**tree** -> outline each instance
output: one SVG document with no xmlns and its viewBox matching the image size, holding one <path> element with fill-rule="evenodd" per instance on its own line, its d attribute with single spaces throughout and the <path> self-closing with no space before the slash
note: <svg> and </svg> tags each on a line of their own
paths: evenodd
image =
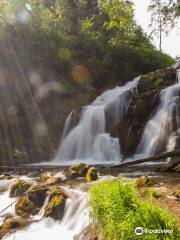
<svg viewBox="0 0 180 240">
<path fill-rule="evenodd" d="M 159 50 L 162 51 L 162 40 L 163 34 L 168 35 L 169 31 L 174 27 L 174 23 L 172 20 L 172 12 L 167 10 L 165 15 L 165 9 L 167 5 L 167 1 L 157 0 L 151 0 L 151 3 L 148 9 L 151 13 L 151 24 L 149 25 L 152 30 L 152 34 L 153 34 L 158 37 L 159 41 Z"/>
</svg>

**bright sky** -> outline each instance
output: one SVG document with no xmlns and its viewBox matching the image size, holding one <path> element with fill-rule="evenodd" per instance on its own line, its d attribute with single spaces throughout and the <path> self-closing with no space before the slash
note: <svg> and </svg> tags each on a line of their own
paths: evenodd
<svg viewBox="0 0 180 240">
<path fill-rule="evenodd" d="M 169 54 L 174 57 L 179 56 L 180 56 L 180 20 L 179 22 L 179 26 L 178 26 L 170 32 L 170 33 L 166 38 L 165 36 L 163 37 L 162 46 L 163 51 Z M 135 17 L 138 24 L 141 25 L 145 32 L 149 33 L 149 29 L 148 26 L 150 22 L 150 15 L 147 11 L 147 8 L 150 2 L 150 0 L 133 0 L 133 1 L 135 4 Z M 158 46 L 158 42 L 157 40 L 153 42 L 155 42 L 156 46 Z"/>
</svg>

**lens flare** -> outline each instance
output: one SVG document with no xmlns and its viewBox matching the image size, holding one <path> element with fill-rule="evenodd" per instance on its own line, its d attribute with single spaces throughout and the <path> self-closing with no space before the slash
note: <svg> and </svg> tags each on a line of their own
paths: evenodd
<svg viewBox="0 0 180 240">
<path fill-rule="evenodd" d="M 61 60 L 63 60 L 68 61 L 71 57 L 71 53 L 69 49 L 67 48 L 60 48 L 58 52 L 58 55 Z"/>
<path fill-rule="evenodd" d="M 83 83 L 90 78 L 90 73 L 88 68 L 86 67 L 88 66 L 82 65 L 77 65 L 73 68 L 72 72 L 72 76 L 74 80 L 75 81 L 79 83 Z"/>
</svg>

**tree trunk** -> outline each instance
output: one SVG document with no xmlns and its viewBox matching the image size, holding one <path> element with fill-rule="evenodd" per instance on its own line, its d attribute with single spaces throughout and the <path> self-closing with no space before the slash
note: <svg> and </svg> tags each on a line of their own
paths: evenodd
<svg viewBox="0 0 180 240">
<path fill-rule="evenodd" d="M 114 166 L 111 168 L 121 168 L 130 166 L 143 163 L 154 161 L 159 161 L 165 159 L 167 159 L 169 157 L 175 157 L 180 156 L 180 150 L 175 150 L 177 151 L 166 152 L 159 155 L 158 155 L 151 157 L 146 158 L 132 161 L 128 162 L 125 162 Z M 180 160 L 179 161 L 180 163 Z"/>
</svg>

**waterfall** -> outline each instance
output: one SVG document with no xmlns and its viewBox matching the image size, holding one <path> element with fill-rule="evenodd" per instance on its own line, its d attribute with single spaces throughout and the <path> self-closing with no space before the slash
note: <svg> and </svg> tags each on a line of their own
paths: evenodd
<svg viewBox="0 0 180 240">
<path fill-rule="evenodd" d="M 145 157 L 154 156 L 152 155 L 157 154 L 163 151 L 171 151 L 175 149 L 178 143 L 178 139 L 180 135 L 180 71 L 177 71 L 177 83 L 162 90 L 160 94 L 160 104 L 154 116 L 148 121 L 146 125 L 139 145 L 136 152 L 138 156 Z"/>
<path fill-rule="evenodd" d="M 117 138 L 112 138 L 106 129 L 112 129 L 121 119 L 127 110 L 130 98 L 131 97 L 130 92 L 136 90 L 139 78 L 135 78 L 133 81 L 129 82 L 123 87 L 115 87 L 114 89 L 106 91 L 95 100 L 92 104 L 82 108 L 80 114 L 79 120 L 77 125 L 70 126 L 73 122 L 73 113 L 70 113 L 66 121 L 60 148 L 54 161 L 55 163 L 60 162 L 67 163 L 67 160 L 72 162 L 73 159 L 75 162 L 80 161 L 99 164 L 104 163 L 112 163 L 119 162 L 121 157 L 119 141 Z"/>
</svg>

